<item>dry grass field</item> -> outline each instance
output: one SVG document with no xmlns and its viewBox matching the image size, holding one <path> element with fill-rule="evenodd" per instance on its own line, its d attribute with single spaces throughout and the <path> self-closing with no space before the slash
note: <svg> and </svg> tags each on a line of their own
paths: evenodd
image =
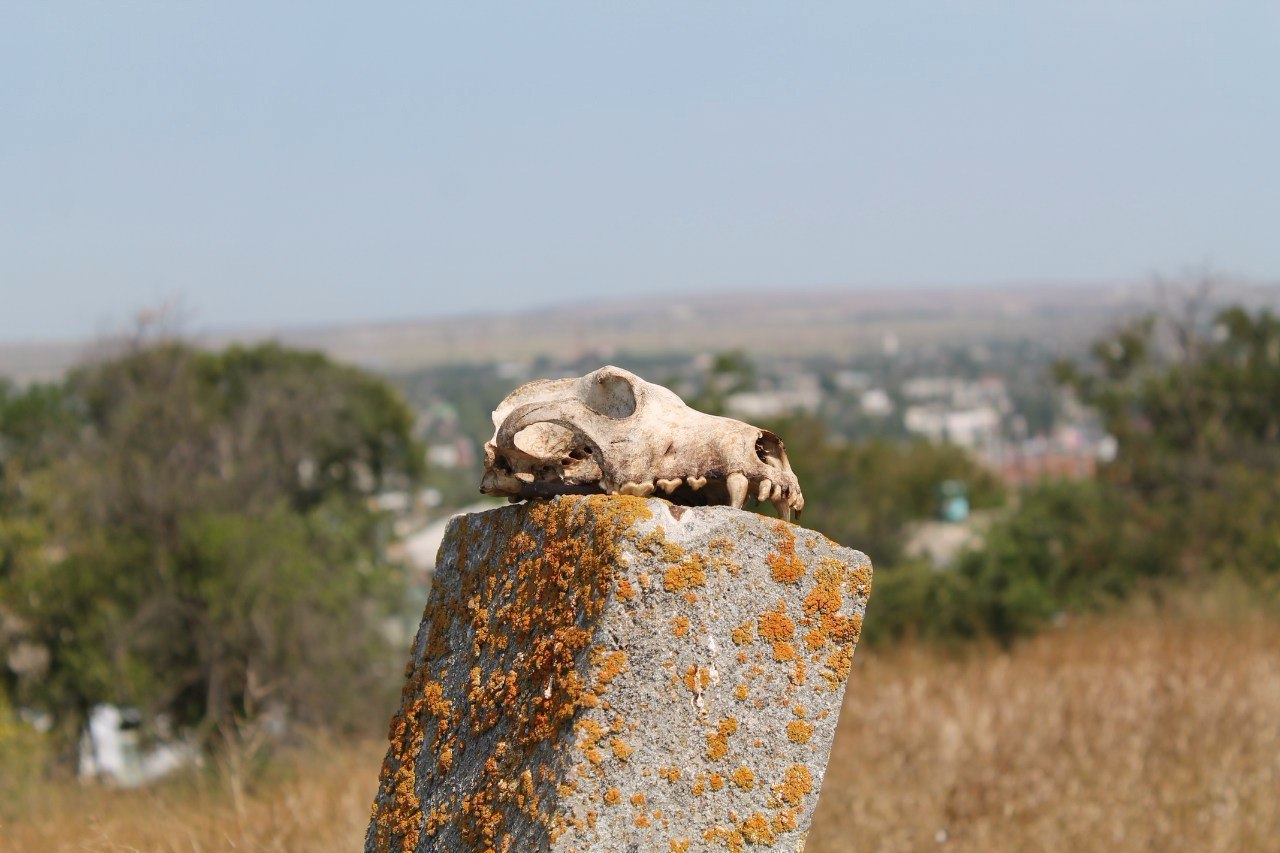
<svg viewBox="0 0 1280 853">
<path fill-rule="evenodd" d="M 1259 617 L 1197 616 L 1193 605 L 1073 623 L 1020 645 L 1011 653 L 975 649 L 955 657 L 918 647 L 859 652 L 808 851 L 840 851 L 1275 850 L 1280 842 L 1280 622 Z M 188 780 L 141 792 L 116 792 L 67 785 L 29 791 L 20 820 L 0 826 L 0 849 L 16 851 L 334 851 L 359 849 L 381 753 L 381 743 L 366 743 L 305 754 L 276 769 L 240 800 L 214 783 Z"/>
<path fill-rule="evenodd" d="M 1087 622 L 1052 631 L 1017 647 L 1012 654 L 971 654 L 949 661 L 917 648 L 863 655 L 851 681 L 807 851 L 859 851 L 1258 851 L 1280 848 L 1280 623 L 1259 616 L 1196 615 L 1195 601 L 1165 611 Z"/>
</svg>

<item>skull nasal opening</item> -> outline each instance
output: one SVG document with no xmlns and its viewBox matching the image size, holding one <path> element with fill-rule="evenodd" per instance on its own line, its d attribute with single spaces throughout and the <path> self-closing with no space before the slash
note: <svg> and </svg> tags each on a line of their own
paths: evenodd
<svg viewBox="0 0 1280 853">
<path fill-rule="evenodd" d="M 783 470 L 785 465 L 785 452 L 781 441 L 773 434 L 765 431 L 756 442 L 755 448 L 758 458 L 766 464 L 778 470 Z"/>
</svg>

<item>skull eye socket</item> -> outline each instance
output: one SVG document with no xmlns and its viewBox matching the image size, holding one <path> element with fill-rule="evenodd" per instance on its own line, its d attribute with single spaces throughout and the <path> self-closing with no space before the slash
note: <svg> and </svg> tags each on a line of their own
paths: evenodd
<svg viewBox="0 0 1280 853">
<path fill-rule="evenodd" d="M 630 382 L 624 377 L 614 374 L 599 372 L 593 380 L 586 383 L 581 395 L 582 402 L 594 412 L 612 419 L 621 419 L 629 417 L 635 413 L 637 404 L 635 392 Z"/>
</svg>

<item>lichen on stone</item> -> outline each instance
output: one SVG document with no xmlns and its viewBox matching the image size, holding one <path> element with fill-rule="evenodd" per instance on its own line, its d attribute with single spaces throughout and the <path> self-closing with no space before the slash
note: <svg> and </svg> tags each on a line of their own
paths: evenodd
<svg viewBox="0 0 1280 853">
<path fill-rule="evenodd" d="M 752 845 L 796 849 L 812 815 L 870 585 L 870 569 L 863 558 L 809 531 L 797 553 L 795 526 L 721 507 L 690 508 L 673 515 L 658 499 L 595 496 L 563 497 L 458 518 L 445 536 L 436 583 L 414 646 L 399 710 L 392 722 L 366 847 L 370 851 L 470 849 L 485 851 L 624 849 L 743 849 Z"/>
</svg>

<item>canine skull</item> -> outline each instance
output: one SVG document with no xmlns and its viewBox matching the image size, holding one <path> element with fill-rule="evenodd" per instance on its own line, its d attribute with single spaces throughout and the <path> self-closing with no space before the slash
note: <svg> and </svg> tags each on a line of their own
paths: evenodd
<svg viewBox="0 0 1280 853">
<path fill-rule="evenodd" d="M 514 501 L 555 495 L 602 493 L 647 496 L 659 489 L 671 502 L 688 505 L 727 504 L 741 509 L 748 497 L 771 501 L 781 518 L 803 510 L 803 496 L 781 440 L 771 432 L 729 418 L 713 416 L 689 408 L 674 392 L 611 365 L 579 378 L 533 381 L 513 391 L 494 411 L 495 436 L 485 445 L 485 466 L 480 491 Z"/>
</svg>

